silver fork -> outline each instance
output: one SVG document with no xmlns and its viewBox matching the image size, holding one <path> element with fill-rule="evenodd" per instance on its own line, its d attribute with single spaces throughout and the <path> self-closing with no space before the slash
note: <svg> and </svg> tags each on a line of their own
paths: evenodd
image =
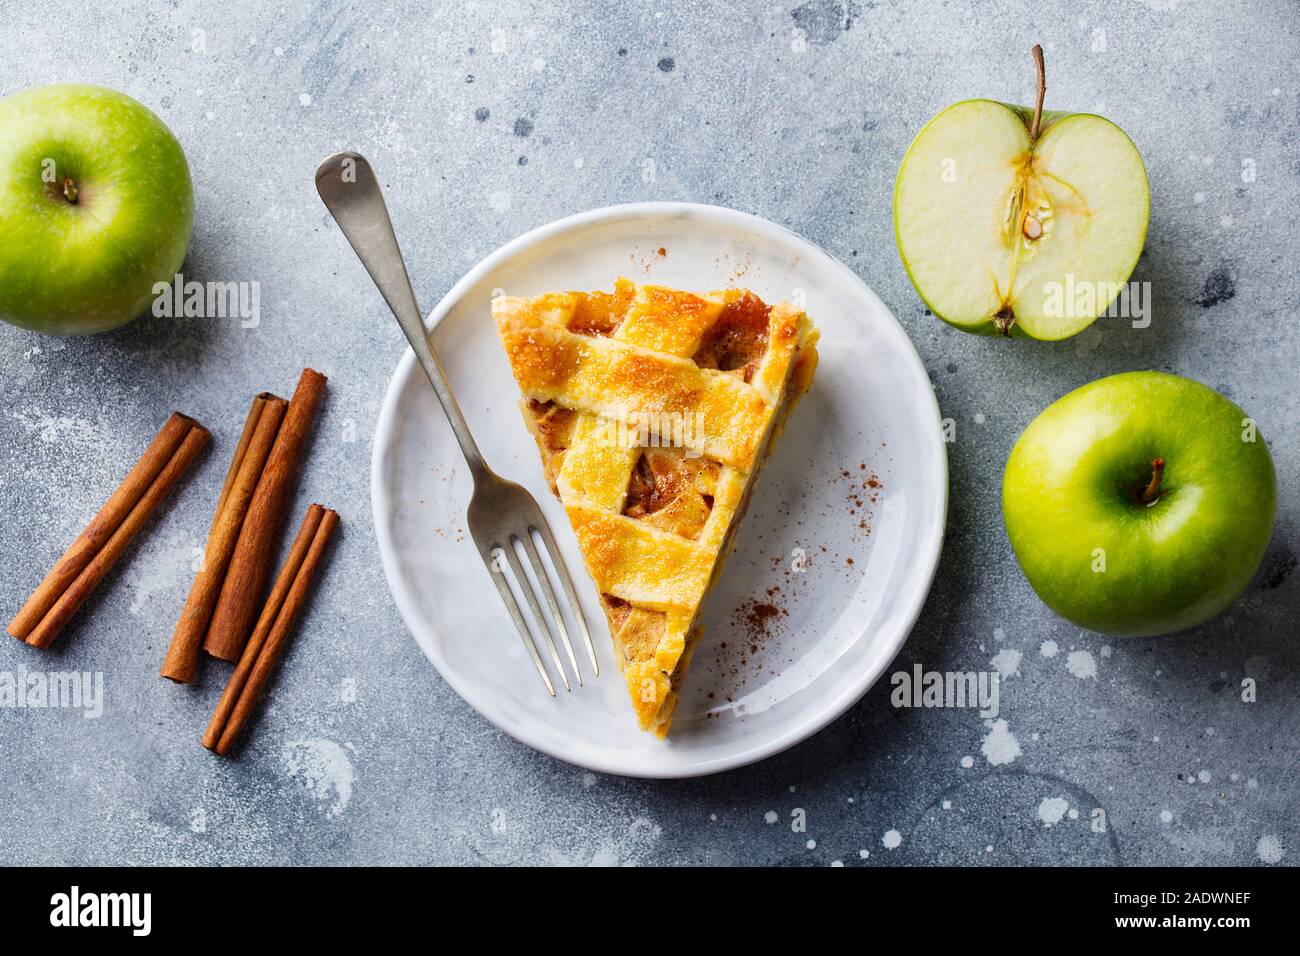
<svg viewBox="0 0 1300 956">
<path fill-rule="evenodd" d="M 343 152 L 327 158 L 316 171 L 316 186 L 321 197 L 388 304 L 428 378 L 466 458 L 475 488 L 466 514 L 471 536 L 540 676 L 552 697 L 557 694 L 504 572 L 501 557 L 509 566 L 566 689 L 571 689 L 551 632 L 552 623 L 558 632 L 579 686 L 583 679 L 562 613 L 532 534 L 536 532 L 554 568 L 583 637 L 595 676 L 600 673 L 592 639 L 573 586 L 551 531 L 535 499 L 524 488 L 495 474 L 484 462 L 440 364 L 431 347 L 379 185 L 367 160 L 355 152 Z M 514 547 L 517 542 L 530 562 L 551 617 L 545 615 Z"/>
</svg>

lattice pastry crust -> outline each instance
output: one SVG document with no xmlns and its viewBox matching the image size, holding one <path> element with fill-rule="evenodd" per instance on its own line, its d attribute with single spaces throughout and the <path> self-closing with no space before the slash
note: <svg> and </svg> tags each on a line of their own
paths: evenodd
<svg viewBox="0 0 1300 956">
<path fill-rule="evenodd" d="M 758 471 L 793 404 L 810 387 L 817 361 L 817 331 L 802 310 L 785 301 L 769 307 L 748 290 L 730 289 L 700 295 L 618 279 L 613 293 L 557 292 L 530 298 L 502 296 L 493 300 L 493 316 L 522 395 L 525 420 L 540 449 L 547 479 L 566 509 L 589 572 L 600 593 L 614 641 L 621 653 L 627 686 L 641 727 L 665 736 L 699 630 L 695 618 L 732 545 Z"/>
</svg>

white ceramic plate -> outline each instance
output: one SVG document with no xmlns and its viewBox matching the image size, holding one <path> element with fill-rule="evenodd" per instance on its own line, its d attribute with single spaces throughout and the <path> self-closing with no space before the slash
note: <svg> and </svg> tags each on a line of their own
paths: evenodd
<svg viewBox="0 0 1300 956">
<path fill-rule="evenodd" d="M 939 558 L 946 512 L 947 464 L 936 400 L 922 362 L 890 310 L 854 273 L 808 241 L 759 217 L 713 206 L 647 202 L 595 210 L 538 228 L 494 251 L 457 283 L 430 316 L 432 341 L 486 458 L 498 472 L 527 486 L 542 505 L 575 579 L 600 657 L 601 676 L 554 699 L 545 692 L 465 529 L 471 482 L 444 416 L 409 349 L 391 380 L 377 426 L 372 465 L 372 498 L 379 549 L 396 605 L 422 650 L 447 682 L 490 722 L 539 751 L 596 771 L 647 777 L 690 777 L 738 767 L 777 753 L 819 730 L 858 700 L 895 657 L 921 610 Z M 694 290 L 746 286 L 769 302 L 801 296 L 821 332 L 819 369 L 812 389 L 799 405 L 760 479 L 733 556 L 705 606 L 704 630 L 666 742 L 637 730 L 598 601 L 561 508 L 546 487 L 538 454 L 518 412 L 518 394 L 489 314 L 493 293 L 528 295 L 559 289 L 610 289 L 618 276 Z"/>
</svg>

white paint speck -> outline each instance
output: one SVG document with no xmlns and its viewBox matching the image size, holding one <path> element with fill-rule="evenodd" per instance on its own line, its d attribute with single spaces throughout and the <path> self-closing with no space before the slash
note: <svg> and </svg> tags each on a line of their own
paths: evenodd
<svg viewBox="0 0 1300 956">
<path fill-rule="evenodd" d="M 1203 784 L 1209 784 L 1212 778 L 1210 771 L 1203 769 L 1197 772 L 1197 777 L 1198 781 Z"/>
<path fill-rule="evenodd" d="M 1017 739 L 1009 729 L 1007 721 L 1003 719 L 999 719 L 993 723 L 990 733 L 985 737 L 981 747 L 981 751 L 991 765 L 996 766 L 1010 764 L 1023 753 Z"/>
<path fill-rule="evenodd" d="M 1097 664 L 1091 653 L 1085 650 L 1076 650 L 1069 653 L 1067 659 L 1067 670 L 1075 677 L 1081 679 L 1095 679 L 1097 675 Z"/>
<path fill-rule="evenodd" d="M 309 106 L 312 102 L 312 96 L 308 93 L 304 92 L 299 95 L 298 100 L 300 105 L 305 106 Z"/>
<path fill-rule="evenodd" d="M 971 769 L 974 765 L 974 757 L 968 755 L 961 758 L 960 765 L 965 769 Z"/>
<path fill-rule="evenodd" d="M 657 840 L 662 836 L 662 828 L 656 823 L 647 817 L 642 816 L 633 819 L 628 830 L 630 836 L 639 842 L 647 842 Z"/>
<path fill-rule="evenodd" d="M 765 823 L 771 825 L 776 823 L 779 818 L 776 812 L 771 810 L 765 813 L 764 818 Z"/>
<path fill-rule="evenodd" d="M 98 445 L 103 441 L 97 427 L 87 420 L 63 416 L 50 416 L 42 413 L 28 414 L 15 412 L 11 415 L 29 432 L 37 432 L 40 440 L 45 444 L 68 443 L 84 448 Z"/>
<path fill-rule="evenodd" d="M 597 778 L 595 774 L 587 772 L 582 775 L 582 784 L 585 789 L 590 789 L 597 784 Z"/>
<path fill-rule="evenodd" d="M 1162 823 L 1169 824 L 1173 822 L 1173 812 L 1167 809 L 1161 811 L 1159 816 Z"/>
<path fill-rule="evenodd" d="M 1050 639 L 1042 642 L 1039 649 L 1040 655 L 1044 658 L 1054 658 L 1059 652 L 1059 646 L 1055 641 Z"/>
<path fill-rule="evenodd" d="M 1002 679 L 1017 674 L 1022 658 L 1022 652 L 1013 648 L 1008 647 L 1000 650 L 991 660 L 991 666 L 995 668 Z"/>
<path fill-rule="evenodd" d="M 859 857 L 864 860 L 869 858 L 870 854 L 869 850 L 865 849 L 859 849 Z"/>
<path fill-rule="evenodd" d="M 842 868 L 844 865 L 843 861 L 839 860 L 836 860 L 831 862 L 830 866 L 833 868 Z"/>
<path fill-rule="evenodd" d="M 1280 862 L 1285 853 L 1285 847 L 1277 835 L 1265 834 L 1260 837 L 1256 847 L 1256 855 L 1263 863 L 1272 864 Z"/>
<path fill-rule="evenodd" d="M 952 806 L 952 802 L 949 800 L 943 800 L 941 806 L 944 811 L 951 810 Z"/>
<path fill-rule="evenodd" d="M 1046 828 L 1053 827 L 1063 819 L 1069 808 L 1067 800 L 1063 797 L 1043 798 L 1038 808 L 1038 817 Z"/>
<path fill-rule="evenodd" d="M 976 412 L 973 417 L 976 424 L 984 424 L 986 420 L 985 415 L 981 412 Z"/>
<path fill-rule="evenodd" d="M 817 844 L 815 839 L 810 839 L 806 842 L 806 846 L 808 850 L 812 850 L 816 848 Z"/>
<path fill-rule="evenodd" d="M 895 849 L 901 845 L 902 841 L 902 837 L 898 830 L 890 829 L 882 837 L 882 844 L 886 849 L 891 850 Z"/>
<path fill-rule="evenodd" d="M 300 779 L 318 801 L 329 804 L 327 812 L 329 816 L 338 816 L 343 813 L 351 799 L 354 781 L 354 769 L 344 748 L 336 742 L 323 738 L 288 741 L 282 749 L 281 760 L 288 777 Z"/>
</svg>

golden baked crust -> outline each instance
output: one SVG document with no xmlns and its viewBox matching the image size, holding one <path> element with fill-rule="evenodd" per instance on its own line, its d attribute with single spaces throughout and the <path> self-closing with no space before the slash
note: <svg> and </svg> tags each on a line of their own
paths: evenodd
<svg viewBox="0 0 1300 956">
<path fill-rule="evenodd" d="M 564 505 L 592 579 L 599 590 L 615 643 L 621 652 L 628 689 L 641 727 L 665 736 L 699 630 L 695 622 L 703 600 L 732 545 L 755 478 L 786 415 L 811 383 L 817 360 L 817 332 L 804 312 L 786 301 L 769 307 L 748 290 L 731 289 L 699 295 L 619 278 L 613 293 L 557 292 L 530 298 L 502 296 L 493 299 L 493 316 L 522 395 L 525 419 L 539 446 L 549 484 Z"/>
</svg>

